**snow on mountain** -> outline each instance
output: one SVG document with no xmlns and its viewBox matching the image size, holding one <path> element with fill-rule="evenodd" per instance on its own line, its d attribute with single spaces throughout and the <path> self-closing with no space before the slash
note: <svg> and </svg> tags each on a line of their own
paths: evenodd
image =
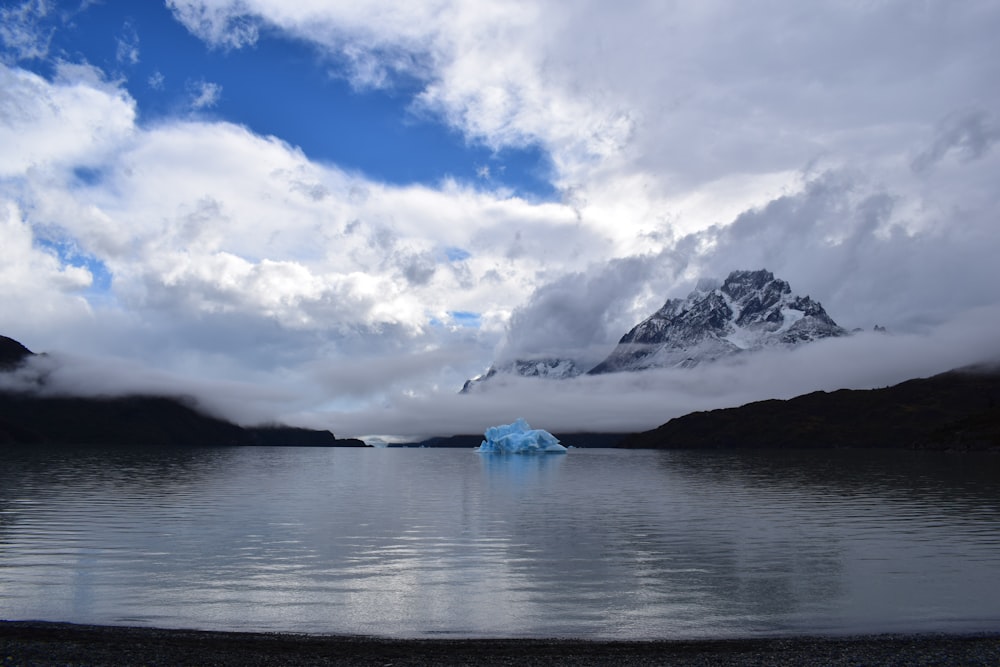
<svg viewBox="0 0 1000 667">
<path fill-rule="evenodd" d="M 792 347 L 823 338 L 848 335 L 825 311 L 821 304 L 809 298 L 793 295 L 788 283 L 766 270 L 734 271 L 721 283 L 717 280 L 702 280 L 686 299 L 668 299 L 663 307 L 623 336 L 617 346 L 605 360 L 586 373 L 593 374 L 671 367 L 690 367 L 740 353 L 778 347 Z M 520 359 L 492 365 L 485 373 L 466 382 L 461 391 L 467 393 L 498 375 L 563 379 L 581 375 L 583 370 L 578 363 L 566 358 L 542 358 L 538 359 Z"/>
<path fill-rule="evenodd" d="M 588 372 L 593 374 L 667 367 L 690 367 L 739 353 L 777 347 L 790 347 L 827 337 L 847 335 L 847 331 L 836 324 L 819 303 L 810 298 L 793 295 L 788 283 L 766 270 L 732 272 L 721 285 L 703 282 L 685 299 L 669 299 L 662 308 L 628 332 L 605 360 Z"/>
<path fill-rule="evenodd" d="M 573 361 L 568 359 L 548 358 L 541 359 L 517 359 L 504 363 L 491 365 L 486 372 L 465 382 L 460 393 L 468 393 L 476 387 L 499 374 L 514 375 L 525 377 L 535 377 L 551 379 L 566 379 L 583 374 L 583 370 Z"/>
</svg>

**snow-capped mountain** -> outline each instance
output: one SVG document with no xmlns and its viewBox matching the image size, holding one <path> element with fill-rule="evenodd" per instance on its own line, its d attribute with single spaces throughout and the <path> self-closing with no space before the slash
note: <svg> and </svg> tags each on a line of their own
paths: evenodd
<svg viewBox="0 0 1000 667">
<path fill-rule="evenodd" d="M 821 304 L 809 298 L 793 295 L 788 283 L 766 270 L 732 272 L 721 284 L 716 280 L 702 280 L 686 299 L 669 299 L 663 307 L 623 336 L 617 346 L 605 360 L 586 373 L 593 375 L 605 373 L 671 367 L 690 367 L 739 353 L 777 347 L 789 347 L 824 338 L 848 335 L 825 311 Z M 493 365 L 484 373 L 466 382 L 461 391 L 466 393 L 498 375 L 563 379 L 583 374 L 580 364 L 568 358 L 542 358 L 538 359 L 521 359 Z"/>
<path fill-rule="evenodd" d="M 567 359 L 547 358 L 539 359 L 518 359 L 501 364 L 494 364 L 484 373 L 465 382 L 460 393 L 467 393 L 472 390 L 478 385 L 500 374 L 515 375 L 525 377 L 536 377 L 552 379 L 566 379 L 583 374 L 583 370 L 574 361 Z"/>
<path fill-rule="evenodd" d="M 605 360 L 588 372 L 594 374 L 668 367 L 689 367 L 738 353 L 776 347 L 791 347 L 822 338 L 847 335 L 847 331 L 836 324 L 819 303 L 810 298 L 793 295 L 788 283 L 766 270 L 732 272 L 722 284 L 704 281 L 685 299 L 669 299 L 662 308 L 628 332 Z"/>
</svg>

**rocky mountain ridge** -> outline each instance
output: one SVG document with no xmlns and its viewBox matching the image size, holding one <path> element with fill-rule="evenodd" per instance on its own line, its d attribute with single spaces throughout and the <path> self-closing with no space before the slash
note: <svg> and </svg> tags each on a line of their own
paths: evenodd
<svg viewBox="0 0 1000 667">
<path fill-rule="evenodd" d="M 605 360 L 586 371 L 575 360 L 555 357 L 536 359 L 517 359 L 499 364 L 495 363 L 483 374 L 466 382 L 462 389 L 465 394 L 498 375 L 565 379 L 586 373 L 591 375 L 658 368 L 687 368 L 737 354 L 771 348 L 789 348 L 824 338 L 849 335 L 826 312 L 820 303 L 807 296 L 793 295 L 789 284 L 766 269 L 751 271 L 732 271 L 724 281 L 704 280 L 684 299 L 671 298 L 657 311 L 627 332 Z"/>
<path fill-rule="evenodd" d="M 766 270 L 732 272 L 721 285 L 704 281 L 685 299 L 668 299 L 662 308 L 624 335 L 609 357 L 588 372 L 592 374 L 642 370 L 649 368 L 690 367 L 740 353 L 778 347 L 788 348 L 823 338 L 845 336 L 848 332 L 833 321 L 820 304 L 808 296 L 802 297 L 792 294 L 789 284 Z"/>
<path fill-rule="evenodd" d="M 584 372 L 573 360 L 556 358 L 518 359 L 500 364 L 492 364 L 485 373 L 466 381 L 460 393 L 467 393 L 483 382 L 487 381 L 500 374 L 551 379 L 566 379 L 580 375 Z"/>
</svg>

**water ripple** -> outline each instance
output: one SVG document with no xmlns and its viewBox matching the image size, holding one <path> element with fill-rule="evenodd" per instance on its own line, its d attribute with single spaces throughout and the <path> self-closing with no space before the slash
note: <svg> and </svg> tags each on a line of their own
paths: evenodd
<svg viewBox="0 0 1000 667">
<path fill-rule="evenodd" d="M 739 453 L 575 451 L 564 457 L 483 457 L 461 450 L 201 449 L 37 449 L 4 451 L 0 484 L 0 616 L 98 623 L 128 623 L 188 627 L 422 636 L 432 634 L 640 638 L 831 632 L 987 629 L 1000 619 L 1000 463 L 997 458 L 897 452 L 829 452 Z"/>
</svg>

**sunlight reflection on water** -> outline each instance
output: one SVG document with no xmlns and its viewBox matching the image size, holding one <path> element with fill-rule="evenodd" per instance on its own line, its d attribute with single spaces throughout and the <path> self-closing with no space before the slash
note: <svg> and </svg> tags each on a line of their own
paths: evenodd
<svg viewBox="0 0 1000 667">
<path fill-rule="evenodd" d="M 481 455 L 470 450 L 236 449 L 32 449 L 5 450 L 0 483 L 0 618 L 211 628 L 394 635 L 559 636 L 631 638 L 991 629 L 1000 618 L 1000 464 L 999 457 L 898 452 L 639 452 L 576 449 L 567 455 Z"/>
</svg>

